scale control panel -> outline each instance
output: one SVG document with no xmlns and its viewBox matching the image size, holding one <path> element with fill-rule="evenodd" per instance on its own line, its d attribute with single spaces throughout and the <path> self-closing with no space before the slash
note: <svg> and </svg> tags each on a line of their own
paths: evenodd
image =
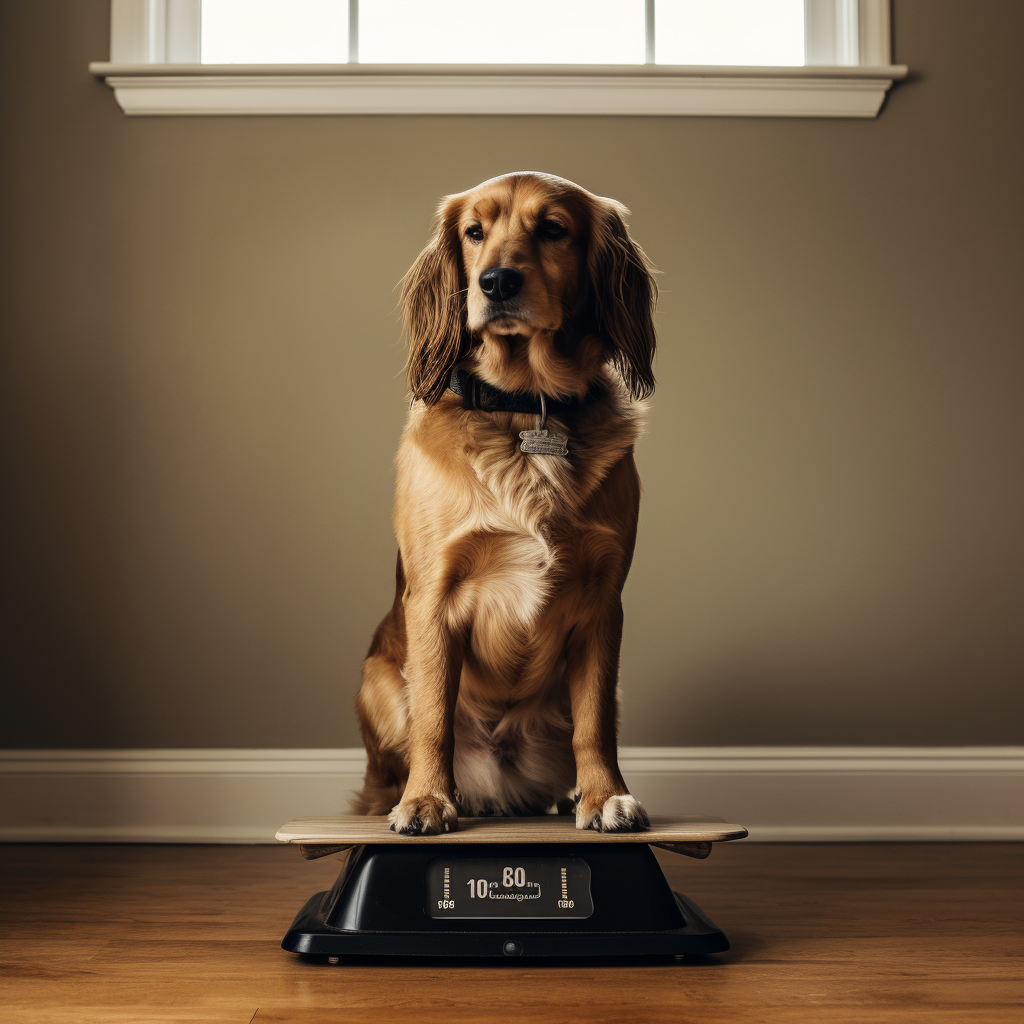
<svg viewBox="0 0 1024 1024">
<path fill-rule="evenodd" d="M 426 867 L 426 912 L 431 918 L 454 919 L 554 919 L 589 918 L 594 910 L 591 892 L 591 869 L 583 858 L 518 857 L 505 859 L 436 859 Z"/>
</svg>

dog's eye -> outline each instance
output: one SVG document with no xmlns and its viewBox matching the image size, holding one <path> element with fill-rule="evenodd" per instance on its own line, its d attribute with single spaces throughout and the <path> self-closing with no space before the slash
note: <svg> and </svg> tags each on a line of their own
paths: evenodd
<svg viewBox="0 0 1024 1024">
<path fill-rule="evenodd" d="M 557 221 L 549 219 L 544 219 L 538 224 L 537 233 L 541 238 L 548 240 L 559 240 L 565 238 L 568 233 L 567 229 Z"/>
<path fill-rule="evenodd" d="M 468 227 L 465 232 L 466 237 L 475 242 L 483 241 L 483 232 L 482 228 L 479 224 L 475 224 Z"/>
</svg>

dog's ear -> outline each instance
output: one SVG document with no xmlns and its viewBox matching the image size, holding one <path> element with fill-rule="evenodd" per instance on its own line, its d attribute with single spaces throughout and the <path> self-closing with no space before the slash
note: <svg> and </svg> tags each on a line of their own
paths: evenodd
<svg viewBox="0 0 1024 1024">
<path fill-rule="evenodd" d="M 461 205 L 460 197 L 448 197 L 439 205 L 433 236 L 402 281 L 403 317 L 409 341 L 407 364 L 408 380 L 413 397 L 434 405 L 443 394 L 454 363 L 469 349 L 469 337 L 466 325 L 465 285 L 458 234 L 458 221 Z"/>
<path fill-rule="evenodd" d="M 613 200 L 599 198 L 592 208 L 587 257 L 587 267 L 596 331 L 610 347 L 613 360 L 634 399 L 643 399 L 653 392 L 655 383 L 653 369 L 656 341 L 653 313 L 657 295 L 657 287 L 649 261 L 643 251 L 630 237 L 623 218 L 629 210 Z"/>
</svg>

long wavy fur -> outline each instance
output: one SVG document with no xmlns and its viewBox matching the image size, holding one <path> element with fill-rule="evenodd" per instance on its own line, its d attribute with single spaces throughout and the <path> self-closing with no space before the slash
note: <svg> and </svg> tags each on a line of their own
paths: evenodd
<svg viewBox="0 0 1024 1024">
<path fill-rule="evenodd" d="M 429 404 L 435 404 L 444 392 L 453 366 L 468 349 L 470 340 L 466 327 L 465 282 L 462 270 L 457 233 L 458 205 L 452 196 L 442 201 L 437 213 L 433 236 L 402 280 L 403 317 L 409 344 L 406 370 L 412 396 Z"/>
<path fill-rule="evenodd" d="M 612 361 L 619 371 L 632 397 L 637 400 L 648 397 L 654 389 L 653 361 L 656 348 L 656 336 L 653 315 L 657 297 L 657 287 L 650 262 L 641 247 L 629 236 L 623 217 L 629 210 L 613 200 L 597 199 L 598 208 L 592 211 L 587 260 L 595 329 L 609 347 Z"/>
</svg>

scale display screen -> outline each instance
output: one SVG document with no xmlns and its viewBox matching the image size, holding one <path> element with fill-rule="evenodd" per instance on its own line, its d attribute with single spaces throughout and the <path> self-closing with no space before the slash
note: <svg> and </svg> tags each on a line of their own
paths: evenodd
<svg viewBox="0 0 1024 1024">
<path fill-rule="evenodd" d="M 427 914 L 433 918 L 462 919 L 476 918 L 507 919 L 565 919 L 590 917 L 594 909 L 590 890 L 591 874 L 589 865 L 582 858 L 543 858 L 519 857 L 506 859 L 439 859 L 430 863 L 426 870 Z"/>
</svg>

